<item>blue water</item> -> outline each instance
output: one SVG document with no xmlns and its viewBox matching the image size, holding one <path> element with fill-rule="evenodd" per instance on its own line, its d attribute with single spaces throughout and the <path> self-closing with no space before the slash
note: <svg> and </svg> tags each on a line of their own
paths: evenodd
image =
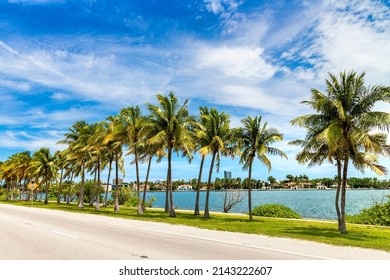
<svg viewBox="0 0 390 280">
<path fill-rule="evenodd" d="M 337 219 L 334 203 L 336 190 L 273 190 L 271 191 L 252 191 L 252 207 L 270 203 L 281 204 L 289 207 L 303 217 L 307 218 L 324 219 Z M 367 208 L 371 206 L 376 202 L 380 202 L 385 195 L 390 195 L 390 190 L 347 190 L 346 203 L 346 213 L 350 215 L 359 213 L 363 208 Z M 174 204 L 177 209 L 194 210 L 196 192 L 174 192 Z M 210 211 L 219 212 L 223 212 L 223 200 L 224 192 L 220 192 L 210 191 L 209 207 Z M 155 197 L 157 200 L 153 203 L 153 207 L 160 208 L 165 208 L 165 192 L 147 192 L 147 198 Z M 242 202 L 231 209 L 230 213 L 248 213 L 248 198 L 245 196 Z M 206 192 L 200 192 L 200 210 L 202 211 L 204 207 Z M 247 195 L 247 191 L 241 191 L 242 195 Z"/>
</svg>

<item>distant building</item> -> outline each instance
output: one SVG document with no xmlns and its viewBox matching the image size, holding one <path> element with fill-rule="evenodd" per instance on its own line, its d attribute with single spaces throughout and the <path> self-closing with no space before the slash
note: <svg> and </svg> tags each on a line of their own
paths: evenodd
<svg viewBox="0 0 390 280">
<path fill-rule="evenodd" d="M 231 173 L 231 171 L 224 171 L 224 179 L 231 179 L 232 178 Z"/>
<path fill-rule="evenodd" d="M 112 185 L 110 184 L 106 185 L 108 184 L 104 183 L 103 182 L 102 186 L 106 192 L 107 189 L 109 193 L 110 192 L 112 191 Z"/>
<path fill-rule="evenodd" d="M 190 185 L 179 185 L 177 189 L 179 191 L 192 191 L 193 189 L 194 188 Z"/>
<path fill-rule="evenodd" d="M 118 183 L 119 185 L 123 184 L 123 180 L 125 179 L 122 178 L 118 178 Z M 117 186 L 115 185 L 117 185 L 116 180 L 116 178 L 113 178 L 113 185 Z"/>
</svg>

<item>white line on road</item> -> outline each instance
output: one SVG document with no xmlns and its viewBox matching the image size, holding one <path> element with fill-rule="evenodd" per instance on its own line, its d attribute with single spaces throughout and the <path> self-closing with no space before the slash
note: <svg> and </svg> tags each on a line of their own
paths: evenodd
<svg viewBox="0 0 390 280">
<path fill-rule="evenodd" d="M 80 237 L 68 234 L 54 230 L 51 231 L 54 233 L 55 233 L 65 236 L 75 239 L 79 239 Z"/>
</svg>

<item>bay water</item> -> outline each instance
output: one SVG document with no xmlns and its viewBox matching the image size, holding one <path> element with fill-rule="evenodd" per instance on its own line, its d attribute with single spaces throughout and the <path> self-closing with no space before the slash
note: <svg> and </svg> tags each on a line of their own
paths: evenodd
<svg viewBox="0 0 390 280">
<path fill-rule="evenodd" d="M 281 204 L 290 208 L 305 218 L 336 220 L 337 216 L 335 209 L 335 190 L 269 190 L 265 191 L 256 190 L 252 192 L 252 207 L 265 204 Z M 346 213 L 350 215 L 357 214 L 364 208 L 368 208 L 375 204 L 375 202 L 379 203 L 383 200 L 386 195 L 390 195 L 390 190 L 366 190 L 348 189 L 346 197 Z M 176 209 L 193 210 L 195 204 L 196 192 L 192 191 L 176 191 L 174 194 L 174 204 Z M 217 212 L 223 212 L 224 191 L 210 191 L 209 207 L 210 211 Z M 245 196 L 242 202 L 233 207 L 229 213 L 248 213 L 248 202 L 247 191 L 241 189 L 241 196 Z M 161 208 L 165 208 L 165 192 L 147 192 L 147 200 L 152 197 L 157 198 L 152 207 Z M 200 194 L 200 210 L 204 210 L 206 192 L 202 191 Z"/>
</svg>

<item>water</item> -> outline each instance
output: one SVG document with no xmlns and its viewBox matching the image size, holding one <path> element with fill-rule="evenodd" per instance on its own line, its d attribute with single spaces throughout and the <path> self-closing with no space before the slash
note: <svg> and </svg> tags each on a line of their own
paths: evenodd
<svg viewBox="0 0 390 280">
<path fill-rule="evenodd" d="M 287 206 L 305 218 L 326 219 L 337 219 L 334 202 L 336 190 L 273 190 L 271 191 L 252 191 L 252 207 L 268 203 L 281 204 Z M 384 195 L 390 195 L 390 190 L 347 190 L 346 207 L 346 213 L 350 215 L 359 213 L 363 208 L 367 208 L 373 205 L 375 201 L 380 202 Z M 174 204 L 177 209 L 194 210 L 196 192 L 174 192 Z M 209 207 L 210 211 L 223 212 L 223 200 L 224 192 L 220 192 L 210 191 Z M 155 196 L 156 200 L 153 204 L 153 207 L 160 208 L 165 208 L 165 192 L 147 192 L 147 199 Z M 246 195 L 242 202 L 231 209 L 229 213 L 247 213 L 247 197 Z M 200 192 L 200 210 L 202 211 L 204 207 L 206 192 Z M 240 192 L 243 196 L 248 194 L 244 190 Z"/>
</svg>

